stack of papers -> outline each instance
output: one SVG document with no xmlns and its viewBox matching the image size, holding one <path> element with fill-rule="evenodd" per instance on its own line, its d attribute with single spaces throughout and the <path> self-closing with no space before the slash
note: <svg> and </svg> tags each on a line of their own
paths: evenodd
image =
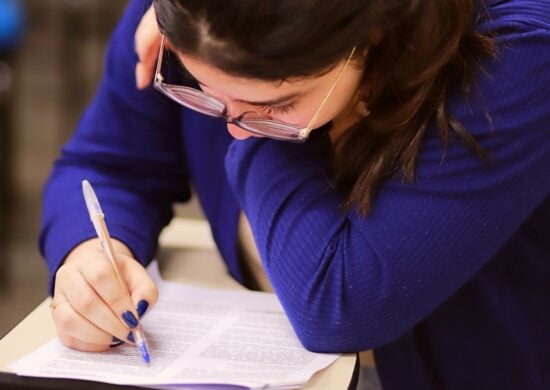
<svg viewBox="0 0 550 390">
<path fill-rule="evenodd" d="M 302 386 L 318 371 L 333 363 L 340 355 L 314 353 L 306 350 L 299 342 L 275 294 L 258 292 L 210 289 L 187 286 L 162 280 L 156 266 L 148 270 L 159 289 L 159 300 L 156 306 L 141 322 L 149 343 L 151 365 L 147 366 L 143 361 L 136 347 L 125 344 L 102 353 L 81 352 L 64 347 L 57 338 L 11 365 L 10 369 L 19 375 L 80 379 L 120 384 L 172 389 L 194 387 L 203 388 L 209 385 L 238 386 L 250 388 L 293 388 Z"/>
</svg>

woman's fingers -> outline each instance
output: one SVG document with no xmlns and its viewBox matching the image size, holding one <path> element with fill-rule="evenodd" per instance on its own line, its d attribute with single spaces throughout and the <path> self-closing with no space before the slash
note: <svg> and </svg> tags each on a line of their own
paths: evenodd
<svg viewBox="0 0 550 390">
<path fill-rule="evenodd" d="M 122 253 L 131 253 L 125 250 L 117 253 L 117 262 L 120 273 L 120 279 L 112 265 L 102 252 L 97 250 L 94 242 L 89 242 L 84 249 L 75 250 L 67 259 L 57 272 L 52 312 L 61 339 L 74 347 L 81 345 L 88 350 L 101 350 L 113 343 L 113 336 L 120 340 L 127 342 L 131 330 L 139 325 L 139 318 L 155 304 L 158 296 L 156 287 L 143 267 L 133 258 Z"/>
<path fill-rule="evenodd" d="M 109 350 L 111 347 L 108 345 L 98 345 L 85 342 L 71 337 L 65 334 L 60 334 L 59 337 L 62 343 L 66 346 L 70 348 L 82 351 L 89 352 L 101 352 Z"/>
<path fill-rule="evenodd" d="M 96 352 L 108 350 L 113 341 L 112 336 L 98 328 L 76 312 L 71 306 L 68 300 L 61 294 L 57 294 L 53 302 L 51 312 L 59 337 L 63 344 L 71 348 L 86 351 L 94 351 Z"/>
<path fill-rule="evenodd" d="M 155 12 L 152 5 L 144 15 L 135 33 L 135 50 L 140 61 L 136 65 L 135 73 L 136 79 L 136 85 L 138 89 L 145 89 L 151 82 L 156 63 L 161 38 L 161 34 L 157 24 Z"/>
<path fill-rule="evenodd" d="M 118 281 L 113 268 L 108 261 L 99 254 L 87 258 L 88 261 L 81 261 L 72 265 L 66 272 L 72 272 L 65 278 L 59 290 L 67 300 L 73 310 L 105 333 L 108 337 L 104 339 L 99 339 L 97 334 L 86 333 L 87 337 L 81 339 L 95 344 L 104 343 L 110 344 L 113 335 L 119 339 L 126 341 L 131 328 L 137 325 L 137 315 L 131 301 Z M 58 276 L 64 277 L 64 272 L 61 268 Z"/>
<path fill-rule="evenodd" d="M 97 239 L 93 239 L 82 243 L 71 252 L 57 272 L 52 307 L 52 313 L 59 336 L 63 343 L 74 348 L 89 351 L 105 350 L 114 345 L 129 341 L 128 337 L 132 329 L 138 326 L 139 318 L 155 304 L 159 295 L 155 285 L 142 265 L 133 258 L 130 251 L 124 244 L 114 240 L 119 276 L 111 263 L 105 256 Z"/>
<path fill-rule="evenodd" d="M 149 311 L 156 303 L 158 299 L 158 291 L 156 286 L 151 278 L 143 266 L 131 257 L 123 255 L 119 257 L 120 270 L 130 293 L 136 309 L 137 313 L 140 318 Z"/>
</svg>

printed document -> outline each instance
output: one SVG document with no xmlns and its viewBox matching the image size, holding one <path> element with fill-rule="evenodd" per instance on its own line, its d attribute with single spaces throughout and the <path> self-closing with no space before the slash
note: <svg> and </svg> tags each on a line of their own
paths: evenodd
<svg viewBox="0 0 550 390">
<path fill-rule="evenodd" d="M 149 270 L 159 289 L 159 302 L 141 322 L 149 344 L 152 365 L 147 366 L 143 361 L 136 347 L 126 344 L 101 353 L 80 352 L 63 346 L 57 338 L 14 363 L 10 368 L 19 375 L 81 379 L 121 384 L 146 386 L 158 388 L 166 385 L 175 389 L 179 385 L 229 385 L 256 388 L 298 387 L 306 383 L 314 373 L 328 366 L 338 358 L 338 354 L 321 354 L 308 351 L 300 344 L 276 296 L 269 293 L 192 287 L 162 280 L 155 263 Z"/>
</svg>

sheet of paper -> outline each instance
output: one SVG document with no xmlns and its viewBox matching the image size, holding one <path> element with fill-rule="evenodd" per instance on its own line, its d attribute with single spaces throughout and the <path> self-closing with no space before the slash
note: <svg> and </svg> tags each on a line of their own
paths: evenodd
<svg viewBox="0 0 550 390">
<path fill-rule="evenodd" d="M 149 270 L 159 289 L 159 301 L 152 311 L 141 321 L 149 343 L 152 364 L 148 367 L 144 364 L 136 348 L 125 344 L 102 353 L 92 353 L 76 351 L 65 347 L 56 339 L 14 363 L 10 368 L 19 375 L 84 379 L 121 384 L 146 385 L 213 384 L 235 385 L 254 388 L 298 386 L 306 383 L 314 373 L 331 364 L 340 355 L 312 353 L 306 350 L 299 342 L 275 295 L 269 293 L 198 288 L 162 281 L 155 263 Z"/>
</svg>

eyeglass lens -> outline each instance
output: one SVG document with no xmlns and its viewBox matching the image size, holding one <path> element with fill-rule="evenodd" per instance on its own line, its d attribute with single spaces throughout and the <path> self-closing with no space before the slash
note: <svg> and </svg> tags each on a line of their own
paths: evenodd
<svg viewBox="0 0 550 390">
<path fill-rule="evenodd" d="M 300 140 L 300 130 L 302 129 L 284 123 L 267 120 L 251 112 L 244 113 L 236 119 L 228 118 L 225 114 L 226 108 L 223 103 L 207 95 L 203 92 L 189 87 L 161 83 L 160 87 L 171 98 L 181 104 L 189 108 L 209 116 L 225 118 L 228 123 L 232 123 L 248 131 L 273 138 L 284 140 Z"/>
</svg>

